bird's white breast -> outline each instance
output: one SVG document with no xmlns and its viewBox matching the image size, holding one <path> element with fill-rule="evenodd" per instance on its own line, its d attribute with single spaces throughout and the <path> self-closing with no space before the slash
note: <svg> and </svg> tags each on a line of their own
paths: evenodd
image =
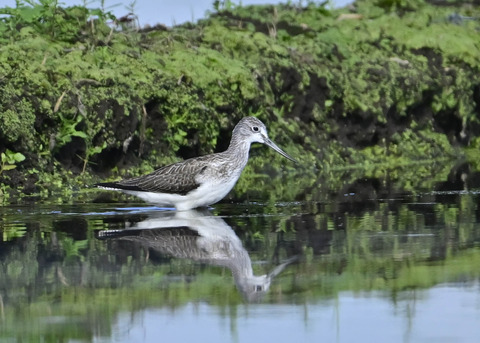
<svg viewBox="0 0 480 343">
<path fill-rule="evenodd" d="M 187 210 L 199 207 L 204 207 L 216 203 L 226 196 L 235 185 L 241 173 L 241 170 L 237 171 L 229 171 L 220 177 L 214 172 L 208 173 L 196 180 L 201 184 L 198 188 L 185 195 L 137 191 L 121 190 L 125 193 L 137 196 L 147 202 L 162 206 L 172 206 L 179 210 Z"/>
</svg>

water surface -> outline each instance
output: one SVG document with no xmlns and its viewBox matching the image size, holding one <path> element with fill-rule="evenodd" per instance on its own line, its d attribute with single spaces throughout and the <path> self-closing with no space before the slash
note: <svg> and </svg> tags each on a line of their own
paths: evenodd
<svg viewBox="0 0 480 343">
<path fill-rule="evenodd" d="M 196 340 L 215 342 L 250 342 L 254 341 L 297 342 L 476 342 L 480 340 L 480 255 L 479 192 L 475 190 L 433 190 L 391 196 L 366 196 L 355 191 L 340 193 L 329 200 L 266 204 L 261 202 L 219 204 L 210 210 L 178 212 L 149 207 L 142 203 L 46 205 L 34 203 L 0 207 L 0 342 L 182 342 Z"/>
</svg>

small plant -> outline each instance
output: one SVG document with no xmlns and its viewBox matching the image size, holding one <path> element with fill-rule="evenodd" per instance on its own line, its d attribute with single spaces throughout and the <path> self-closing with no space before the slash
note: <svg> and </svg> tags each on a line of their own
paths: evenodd
<svg viewBox="0 0 480 343">
<path fill-rule="evenodd" d="M 82 170 L 82 174 L 84 174 L 86 170 L 87 164 L 88 164 L 91 157 L 102 152 L 107 146 L 107 144 L 105 141 L 102 146 L 96 146 L 94 147 L 90 146 L 89 147 L 87 143 L 87 148 L 85 153 L 85 157 L 84 158 L 80 157 L 83 161 L 84 162 Z"/>
<path fill-rule="evenodd" d="M 58 115 L 60 119 L 61 123 L 61 127 L 59 131 L 56 136 L 56 143 L 60 147 L 72 141 L 72 137 L 79 137 L 83 139 L 87 139 L 88 137 L 86 133 L 82 131 L 78 131 L 77 128 L 78 125 L 84 121 L 83 116 L 79 115 L 72 119 L 70 119 L 60 113 Z"/>
<path fill-rule="evenodd" d="M 6 150 L 6 151 L 1 153 L 0 158 L 0 174 L 4 172 L 5 171 L 11 170 L 16 168 L 17 166 L 16 164 L 25 160 L 25 156 L 22 154 L 18 152 L 12 152 L 11 150 L 7 149 Z"/>
<path fill-rule="evenodd" d="M 4 34 L 5 37 L 0 37 L 0 40 L 11 41 L 18 39 L 22 31 L 32 34 L 34 33 L 46 36 L 56 41 L 71 42 L 82 40 L 87 41 L 96 45 L 100 40 L 104 43 L 110 39 L 113 30 L 108 25 L 116 20 L 115 16 L 109 12 L 101 9 L 90 9 L 86 7 L 87 1 L 84 2 L 84 7 L 78 6 L 62 7 L 58 0 L 16 0 L 16 5 L 14 8 L 10 7 L 0 7 L 0 34 Z M 4 39 L 7 35 L 10 39 Z"/>
<path fill-rule="evenodd" d="M 234 2 L 231 0 L 227 0 L 221 1 L 217 0 L 213 2 L 213 6 L 215 10 L 215 11 L 219 12 L 224 11 L 229 11 L 233 10 L 236 6 Z"/>
</svg>

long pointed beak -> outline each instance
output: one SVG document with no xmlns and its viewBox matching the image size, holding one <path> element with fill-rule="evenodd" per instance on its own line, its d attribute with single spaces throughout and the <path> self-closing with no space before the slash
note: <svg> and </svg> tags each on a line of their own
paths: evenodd
<svg viewBox="0 0 480 343">
<path fill-rule="evenodd" d="M 267 137 L 265 136 L 263 136 L 264 140 L 264 144 L 265 144 L 283 156 L 288 159 L 296 163 L 298 163 L 295 159 L 290 156 L 281 149 L 272 141 Z"/>
<path fill-rule="evenodd" d="M 276 267 L 269 273 L 267 277 L 272 279 L 282 272 L 285 267 L 298 260 L 299 260 L 299 256 L 297 255 L 290 258 L 281 264 Z"/>
</svg>

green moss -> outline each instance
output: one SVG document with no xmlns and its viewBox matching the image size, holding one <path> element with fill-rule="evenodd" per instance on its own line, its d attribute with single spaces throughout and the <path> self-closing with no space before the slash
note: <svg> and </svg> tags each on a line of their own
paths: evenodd
<svg viewBox="0 0 480 343">
<path fill-rule="evenodd" d="M 183 158 L 215 151 L 225 147 L 234 124 L 243 116 L 256 115 L 266 122 L 272 137 L 313 172 L 320 170 L 333 177 L 332 170 L 380 165 L 392 168 L 425 159 L 442 160 L 461 155 L 460 145 L 475 141 L 478 103 L 475 91 L 480 83 L 478 33 L 474 22 L 453 23 L 449 18 L 453 8 L 408 1 L 356 1 L 358 18 L 339 20 L 348 10 L 328 10 L 325 6 L 310 3 L 304 8 L 291 5 L 231 7 L 193 25 L 178 26 L 167 30 L 139 31 L 108 25 L 112 16 L 107 12 L 79 7 L 61 8 L 50 2 L 29 6 L 21 1 L 0 22 L 0 115 L 1 143 L 27 156 L 27 152 L 43 158 L 29 159 L 29 167 L 52 173 L 51 167 L 60 159 L 64 165 L 55 172 L 125 175 L 124 166 L 137 173 Z M 459 7 L 454 10 L 462 15 L 479 16 L 478 7 Z M 100 163 L 114 151 L 122 155 L 103 167 Z M 275 159 L 270 169 L 276 172 L 287 167 Z M 253 175 L 267 166 L 254 162 L 251 181 L 257 178 Z M 99 19 L 89 22 L 93 14 Z"/>
<path fill-rule="evenodd" d="M 14 142 L 21 138 L 23 141 L 22 143 L 27 147 L 32 147 L 34 143 L 34 131 L 33 129 L 35 118 L 34 110 L 29 102 L 25 101 L 25 98 L 17 102 L 14 108 L 6 109 L 0 109 L 0 132 L 8 142 Z"/>
</svg>

